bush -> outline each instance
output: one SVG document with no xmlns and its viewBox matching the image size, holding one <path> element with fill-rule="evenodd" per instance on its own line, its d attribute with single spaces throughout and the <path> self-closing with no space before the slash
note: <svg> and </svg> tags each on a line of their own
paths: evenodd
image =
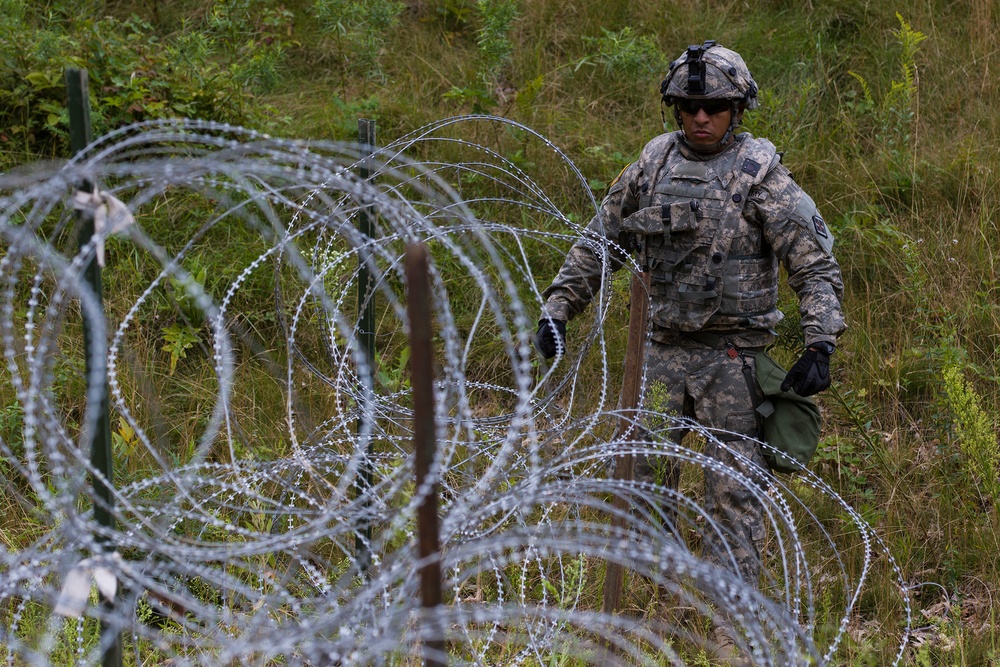
<svg viewBox="0 0 1000 667">
<path fill-rule="evenodd" d="M 266 23 L 248 41 L 228 42 L 234 33 L 221 31 L 227 24 L 213 13 L 208 24 L 215 32 L 187 28 L 169 41 L 160 41 L 150 24 L 133 15 L 130 19 L 76 17 L 53 10 L 44 15 L 33 14 L 24 0 L 4 0 L 0 8 L 0 96 L 0 144 L 10 149 L 0 163 L 1 168 L 31 156 L 68 156 L 68 122 L 64 76 L 66 68 L 87 69 L 90 86 L 90 102 L 94 137 L 133 122 L 170 117 L 191 117 L 263 128 L 276 124 L 275 110 L 251 101 L 254 93 L 264 92 L 274 85 L 286 43 L 268 32 Z"/>
<path fill-rule="evenodd" d="M 626 27 L 616 33 L 602 27 L 603 37 L 584 37 L 584 42 L 598 51 L 590 59 L 602 68 L 605 74 L 627 77 L 633 79 L 644 79 L 651 75 L 662 75 L 668 67 L 670 60 L 662 51 L 654 39 L 647 35 L 636 35 L 631 27 Z"/>
<path fill-rule="evenodd" d="M 397 24 L 404 5 L 396 0 L 316 0 L 312 10 L 319 20 L 323 33 L 335 39 L 337 55 L 344 65 L 345 70 L 358 72 L 373 78 L 383 78 L 379 60 L 387 34 Z"/>
</svg>

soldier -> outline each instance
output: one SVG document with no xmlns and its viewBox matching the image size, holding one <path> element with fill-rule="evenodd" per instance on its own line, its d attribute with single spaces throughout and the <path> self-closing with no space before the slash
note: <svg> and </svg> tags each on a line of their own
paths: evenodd
<svg viewBox="0 0 1000 667">
<path fill-rule="evenodd" d="M 735 132 L 745 111 L 756 108 L 758 88 L 741 55 L 711 41 L 689 47 L 671 66 L 660 88 L 663 103 L 672 108 L 679 130 L 655 137 L 612 184 L 587 232 L 614 241 L 611 264 L 615 271 L 623 265 L 623 251 L 637 251 L 639 264 L 651 275 L 651 334 L 647 352 L 647 379 L 662 382 L 669 396 L 661 410 L 694 418 L 705 426 L 724 430 L 724 446 L 708 442 L 706 453 L 734 468 L 741 468 L 734 451 L 766 470 L 767 465 L 754 439 L 760 430 L 753 397 L 743 368 L 776 337 L 774 327 L 784 315 L 777 309 L 779 263 L 786 268 L 789 284 L 798 297 L 805 348 L 781 387 L 807 397 L 829 387 L 829 360 L 845 327 L 841 305 L 843 286 L 839 267 L 832 253 L 833 238 L 812 200 L 793 180 L 770 141 Z M 542 293 L 546 300 L 535 341 L 540 353 L 548 359 L 565 350 L 566 323 L 585 308 L 599 288 L 604 266 L 594 243 L 575 243 L 554 282 Z M 737 485 L 731 477 L 706 468 L 706 508 L 729 533 L 738 573 L 745 581 L 757 586 L 763 528 L 762 508 L 749 491 Z M 715 633 L 721 658 L 736 656 L 734 641 L 725 631 Z M 654 482 L 650 463 L 643 457 L 636 461 L 636 479 Z M 720 550 L 707 545 L 707 553 L 718 556 Z M 677 470 L 667 482 L 677 487 Z"/>
</svg>

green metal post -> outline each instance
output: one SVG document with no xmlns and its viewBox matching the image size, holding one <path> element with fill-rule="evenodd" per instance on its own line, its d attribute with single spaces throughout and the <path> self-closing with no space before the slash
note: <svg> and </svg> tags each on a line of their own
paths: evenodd
<svg viewBox="0 0 1000 667">
<path fill-rule="evenodd" d="M 368 263 L 370 252 L 363 249 L 359 253 L 358 296 L 359 321 L 358 334 L 360 347 L 374 378 L 375 348 L 375 327 L 373 282 Z M 365 526 L 356 532 L 356 559 L 361 573 L 366 573 L 371 564 L 370 546 L 372 537 L 372 530 L 370 522 L 366 522 Z M 373 484 L 373 472 L 371 466 L 373 454 L 373 443 L 369 438 L 366 458 L 359 471 L 358 482 L 355 486 L 356 495 L 366 507 L 370 502 L 364 498 Z M 367 153 L 373 152 L 376 140 L 375 135 L 375 120 L 359 119 L 358 123 L 359 133 L 358 141 Z M 370 239 L 374 237 L 375 227 L 374 216 L 367 206 L 361 213 L 359 220 L 359 230 L 363 237 Z M 362 411 L 356 425 L 358 434 L 369 430 L 367 420 L 371 418 L 369 411 Z M 366 159 L 361 166 L 359 177 L 366 180 L 372 176 Z"/>
<path fill-rule="evenodd" d="M 97 420 L 91 442 L 91 465 L 103 474 L 103 479 L 94 476 L 94 516 L 97 523 L 111 531 L 115 526 L 113 511 L 113 463 L 111 445 L 107 378 L 105 374 L 100 378 L 101 394 Z M 70 120 L 71 152 L 75 155 L 83 150 L 91 141 L 91 128 L 87 70 L 66 69 L 67 103 Z M 108 647 L 103 656 L 103 667 L 122 667 L 122 657 L 119 633 L 102 620 L 101 629 L 101 642 Z M 83 330 L 88 384 L 93 378 L 92 370 L 101 364 L 92 356 L 93 332 L 92 317 L 85 308 L 83 314 Z M 93 255 L 83 270 L 84 280 L 91 288 L 103 310 L 101 268 Z M 89 243 L 94 233 L 94 221 L 92 216 L 81 212 L 79 244 L 80 248 Z M 102 606 L 109 611 L 114 608 L 115 600 L 102 598 Z M 95 184 L 86 181 L 79 184 L 81 190 L 92 192 Z M 106 538 L 98 536 L 99 541 L 104 542 Z M 109 549 L 113 549 L 113 545 L 104 545 Z"/>
</svg>

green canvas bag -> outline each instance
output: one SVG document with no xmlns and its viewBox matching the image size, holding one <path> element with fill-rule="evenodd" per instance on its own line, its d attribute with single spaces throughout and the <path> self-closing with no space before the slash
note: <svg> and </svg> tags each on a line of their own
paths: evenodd
<svg viewBox="0 0 1000 667">
<path fill-rule="evenodd" d="M 757 409 L 762 418 L 762 439 L 777 451 L 765 448 L 763 456 L 773 471 L 785 473 L 796 472 L 805 468 L 815 453 L 819 442 L 821 426 L 821 415 L 818 407 L 810 397 L 802 397 L 792 391 L 781 391 L 780 385 L 788 373 L 764 352 L 760 352 L 755 357 L 756 378 L 764 399 Z"/>
</svg>

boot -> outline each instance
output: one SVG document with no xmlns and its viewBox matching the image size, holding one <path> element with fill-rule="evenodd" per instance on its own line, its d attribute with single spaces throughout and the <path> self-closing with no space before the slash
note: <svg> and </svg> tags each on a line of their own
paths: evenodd
<svg viewBox="0 0 1000 667">
<path fill-rule="evenodd" d="M 730 629 L 718 625 L 713 629 L 712 637 L 707 648 L 710 655 L 716 664 L 728 667 L 750 667 L 751 663 L 743 654 Z"/>
</svg>

